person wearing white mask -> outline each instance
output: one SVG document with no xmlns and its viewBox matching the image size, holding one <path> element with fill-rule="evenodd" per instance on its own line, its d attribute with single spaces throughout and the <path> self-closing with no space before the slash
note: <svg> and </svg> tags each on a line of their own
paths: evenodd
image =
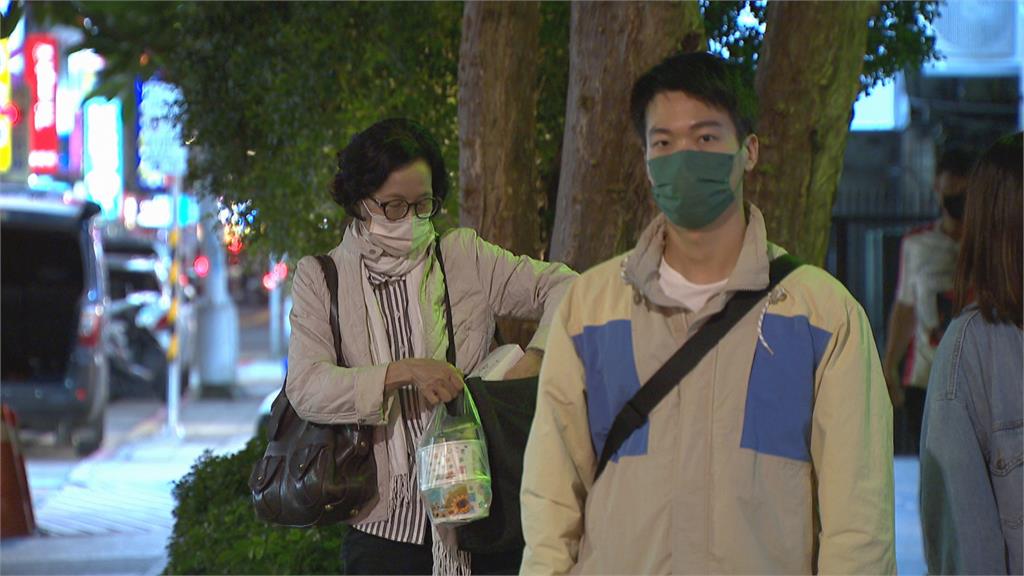
<svg viewBox="0 0 1024 576">
<path fill-rule="evenodd" d="M 435 404 L 453 399 L 463 388 L 462 375 L 471 373 L 489 353 L 497 316 L 539 320 L 539 326 L 523 358 L 505 376 L 509 379 L 537 375 L 553 314 L 576 273 L 566 266 L 517 256 L 480 238 L 471 228 L 454 229 L 438 241 L 431 219 L 438 212 L 448 193 L 448 175 L 437 143 L 422 126 L 404 118 L 382 120 L 355 136 L 340 154 L 331 196 L 353 217 L 340 244 L 329 253 L 338 270 L 342 351 L 348 367 L 336 367 L 329 318 L 329 292 L 319 264 L 311 255 L 300 260 L 294 282 L 287 394 L 299 417 L 323 424 L 373 424 L 378 483 L 378 501 L 355 518 L 340 552 L 346 574 L 464 574 L 517 569 L 518 559 L 475 557 L 459 550 L 451 532 L 432 529 L 414 481 L 414 452 Z M 449 343 L 445 311 L 446 283 L 455 338 L 456 367 L 446 361 Z"/>
</svg>

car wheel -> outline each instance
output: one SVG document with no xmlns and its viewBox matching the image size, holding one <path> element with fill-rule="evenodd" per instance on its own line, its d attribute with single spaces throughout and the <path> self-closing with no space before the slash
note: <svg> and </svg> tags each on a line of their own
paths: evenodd
<svg viewBox="0 0 1024 576">
<path fill-rule="evenodd" d="M 76 454 L 81 457 L 91 454 L 100 448 L 104 437 L 105 425 L 105 410 L 99 413 L 95 418 L 74 432 L 72 442 Z"/>
</svg>

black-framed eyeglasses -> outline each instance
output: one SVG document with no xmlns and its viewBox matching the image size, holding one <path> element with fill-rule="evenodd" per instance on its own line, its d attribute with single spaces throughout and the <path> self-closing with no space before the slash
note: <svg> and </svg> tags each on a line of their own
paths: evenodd
<svg viewBox="0 0 1024 576">
<path fill-rule="evenodd" d="M 426 219 L 432 217 L 441 208 L 441 204 L 435 197 L 429 196 L 411 203 L 399 198 L 385 202 L 381 202 L 375 198 L 369 197 L 374 204 L 378 205 L 384 213 L 384 217 L 390 220 L 399 220 L 405 217 L 409 212 L 409 207 L 412 206 L 417 218 Z"/>
<path fill-rule="evenodd" d="M 415 216 L 421 219 L 428 219 L 434 216 L 439 211 L 441 204 L 435 197 L 425 197 L 414 203 L 410 203 L 403 199 L 394 199 L 382 203 L 374 198 L 367 198 L 379 206 L 388 220 L 395 221 L 405 218 L 409 211 L 410 207 L 413 207 Z"/>
</svg>

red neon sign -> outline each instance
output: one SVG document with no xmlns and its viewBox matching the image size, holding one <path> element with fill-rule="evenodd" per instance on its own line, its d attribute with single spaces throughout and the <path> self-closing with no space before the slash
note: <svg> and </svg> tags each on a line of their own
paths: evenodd
<svg viewBox="0 0 1024 576">
<path fill-rule="evenodd" d="M 34 173 L 52 174 L 57 172 L 59 163 L 58 140 L 56 125 L 56 102 L 58 71 L 58 52 L 56 39 L 50 35 L 40 34 L 30 34 L 26 39 L 24 52 L 28 59 L 25 71 L 26 82 L 31 92 L 31 105 L 28 112 L 29 132 L 29 155 L 28 162 L 30 171 Z"/>
</svg>

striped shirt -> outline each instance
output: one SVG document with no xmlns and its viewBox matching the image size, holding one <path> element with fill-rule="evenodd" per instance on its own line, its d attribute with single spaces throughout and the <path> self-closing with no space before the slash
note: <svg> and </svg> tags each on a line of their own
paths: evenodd
<svg viewBox="0 0 1024 576">
<path fill-rule="evenodd" d="M 394 541 L 415 544 L 423 544 L 428 526 L 426 511 L 418 493 L 415 479 L 407 475 L 392 475 L 391 488 L 392 511 L 386 520 L 358 525 L 359 529 L 367 533 Z M 392 359 L 396 361 L 412 357 L 414 353 L 412 323 L 409 317 L 410 301 L 405 277 L 391 277 L 367 271 L 370 285 L 373 289 L 383 317 Z M 421 401 L 418 392 L 410 387 L 403 387 L 397 392 L 405 435 L 410 470 L 414 470 L 416 450 L 424 427 L 419 418 L 421 411 Z"/>
</svg>

